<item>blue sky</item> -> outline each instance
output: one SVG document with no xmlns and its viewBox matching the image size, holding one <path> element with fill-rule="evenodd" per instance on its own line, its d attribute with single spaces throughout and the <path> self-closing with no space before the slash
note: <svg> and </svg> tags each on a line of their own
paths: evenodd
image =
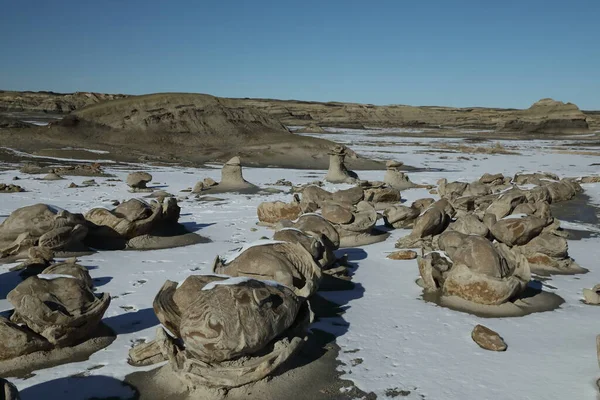
<svg viewBox="0 0 600 400">
<path fill-rule="evenodd" d="M 330 101 L 349 101 L 378 104 L 525 107 L 544 96 L 574 102 L 584 109 L 600 109 L 600 0 L 543 1 L 539 0 L 469 1 L 433 0 L 347 1 L 264 1 L 260 0 L 166 1 L 109 0 L 5 1 L 0 6 L 0 89 L 17 90 L 89 91 L 136 94 L 159 92 L 198 92 L 230 97 L 254 97 Z"/>
</svg>

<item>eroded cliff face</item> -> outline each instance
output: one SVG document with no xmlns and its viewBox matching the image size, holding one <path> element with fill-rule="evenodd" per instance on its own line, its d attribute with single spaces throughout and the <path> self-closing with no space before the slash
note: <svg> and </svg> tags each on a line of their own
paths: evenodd
<svg viewBox="0 0 600 400">
<path fill-rule="evenodd" d="M 291 135 L 285 126 L 276 119 L 252 107 L 241 107 L 236 101 L 200 94 L 165 93 L 140 96 L 134 96 L 87 107 L 73 113 L 71 118 L 119 131 L 134 132 L 142 132 L 151 140 L 168 137 L 174 140 L 179 137 L 181 144 L 220 144 L 248 140 L 267 135 Z"/>
<path fill-rule="evenodd" d="M 418 107 L 400 105 L 380 106 L 346 103 L 325 103 L 290 101 L 252 99 L 239 99 L 245 104 L 262 110 L 280 120 L 287 125 L 310 125 L 358 128 L 371 126 L 382 127 L 412 127 L 489 129 L 501 132 L 572 133 L 586 132 L 589 128 L 585 115 L 576 105 L 547 99 L 540 100 L 526 110 L 508 109 L 482 108 Z"/>
<path fill-rule="evenodd" d="M 132 96 L 80 92 L 69 94 L 60 94 L 48 92 L 0 92 L 0 110 L 63 113 L 76 112 L 83 119 L 92 120 L 113 128 L 126 129 L 159 129 L 171 132 L 218 132 L 224 129 L 230 129 L 253 132 L 264 127 L 282 132 L 280 125 L 351 128 L 378 127 L 411 127 L 484 129 L 510 133 L 560 134 L 583 133 L 600 128 L 600 119 L 596 112 L 583 112 L 573 103 L 564 103 L 550 99 L 542 99 L 526 110 L 470 107 L 464 108 L 395 105 L 379 106 L 367 104 L 332 102 L 325 103 L 289 100 L 261 99 L 229 99 L 200 94 L 180 94 L 176 93 Z M 126 99 L 136 99 L 127 104 Z M 126 110 L 118 109 L 125 104 Z"/>
<path fill-rule="evenodd" d="M 27 112 L 62 113 L 66 113 L 91 105 L 106 101 L 127 97 L 126 95 L 118 94 L 109 94 L 86 92 L 78 92 L 65 94 L 50 92 L 28 92 L 0 91 L 0 111 Z"/>
<path fill-rule="evenodd" d="M 590 130 L 586 115 L 574 104 L 570 103 L 565 103 L 547 98 L 534 103 L 529 109 L 516 112 L 514 116 L 506 121 L 500 123 L 497 128 L 500 131 L 518 131 L 528 133 L 556 133 L 560 134 L 569 133 L 578 133 Z"/>
</svg>

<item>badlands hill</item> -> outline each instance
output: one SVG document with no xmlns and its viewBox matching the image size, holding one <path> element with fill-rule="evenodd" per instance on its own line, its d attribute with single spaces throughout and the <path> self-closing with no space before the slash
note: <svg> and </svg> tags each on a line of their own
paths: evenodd
<svg viewBox="0 0 600 400">
<path fill-rule="evenodd" d="M 291 133 L 281 122 L 260 110 L 242 104 L 238 101 L 200 94 L 164 93 L 140 96 L 134 96 L 108 101 L 82 108 L 67 115 L 61 120 L 42 127 L 0 129 L 0 138 L 4 146 L 31 151 L 43 151 L 48 154 L 48 148 L 58 150 L 67 147 L 73 147 L 108 151 L 114 157 L 124 160 L 136 160 L 140 158 L 159 161 L 201 163 L 211 161 L 223 162 L 238 154 L 246 165 L 291 167 L 302 168 L 326 168 L 328 164 L 328 151 L 335 144 L 327 140 L 301 136 Z M 382 163 L 355 157 L 349 160 L 350 167 L 360 169 L 383 169 Z M 18 130 L 18 135 L 11 134 Z"/>
<path fill-rule="evenodd" d="M 91 105 L 99 103 L 104 101 L 113 100 L 126 97 L 126 95 L 118 94 L 107 94 L 87 92 L 78 92 L 65 94 L 52 92 L 32 92 L 0 91 L 0 111 L 23 112 L 66 113 Z"/>
<path fill-rule="evenodd" d="M 378 106 L 365 104 L 332 102 L 327 103 L 257 99 L 240 99 L 244 104 L 260 109 L 289 126 L 306 125 L 359 128 L 367 126 L 372 127 L 419 127 L 442 128 L 483 129 L 494 130 L 498 132 L 547 133 L 569 134 L 587 132 L 589 128 L 587 120 L 588 116 L 572 103 L 565 103 L 549 99 L 543 99 L 524 110 L 513 109 L 483 108 L 418 107 L 402 105 Z"/>
</svg>

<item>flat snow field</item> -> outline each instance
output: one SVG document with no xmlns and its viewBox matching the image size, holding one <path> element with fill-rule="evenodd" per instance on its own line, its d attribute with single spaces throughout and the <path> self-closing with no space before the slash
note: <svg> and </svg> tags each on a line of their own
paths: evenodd
<svg viewBox="0 0 600 400">
<path fill-rule="evenodd" d="M 385 256 L 394 250 L 394 241 L 410 232 L 396 229 L 385 242 L 354 249 L 341 249 L 357 267 L 353 276 L 354 290 L 320 293 L 326 299 L 343 305 L 346 311 L 341 317 L 318 320 L 314 327 L 336 334 L 344 376 L 365 392 L 374 392 L 378 398 L 388 398 L 402 391 L 410 392 L 406 399 L 453 400 L 510 399 L 596 399 L 595 381 L 600 377 L 595 339 L 600 332 L 600 307 L 582 304 L 582 290 L 600 283 L 600 236 L 596 221 L 572 221 L 567 225 L 571 229 L 591 232 L 586 239 L 569 241 L 569 254 L 590 272 L 584 275 L 555 276 L 544 282 L 544 288 L 563 297 L 566 302 L 558 310 L 516 318 L 486 319 L 443 308 L 421 300 L 421 288 L 414 283 L 419 274 L 416 261 L 391 261 Z M 119 334 L 113 344 L 83 361 L 38 371 L 22 379 L 10 379 L 22 392 L 22 399 L 83 399 L 91 397 L 126 397 L 132 394 L 119 382 L 128 374 L 142 369 L 127 365 L 128 351 L 134 341 L 153 338 L 158 322 L 152 310 L 152 300 L 166 279 L 181 281 L 191 274 L 209 273 L 215 255 L 227 256 L 246 244 L 272 235 L 273 231 L 257 225 L 256 208 L 262 201 L 291 200 L 289 193 L 266 195 L 218 194 L 224 201 L 200 202 L 192 196 L 180 202 L 183 223 L 191 230 L 211 239 L 212 243 L 159 251 L 104 251 L 80 258 L 80 264 L 88 267 L 99 292 L 108 292 L 114 297 L 103 321 Z M 511 175 L 524 171 L 547 171 L 570 177 L 597 174 L 600 160 L 592 148 L 576 148 L 588 154 L 563 154 L 556 148 L 568 142 L 534 141 L 501 142 L 502 146 L 516 154 L 468 154 L 454 151 L 434 152 L 433 146 L 442 143 L 483 147 L 496 146 L 496 142 L 471 143 L 456 139 L 403 138 L 389 135 L 387 131 L 342 131 L 325 137 L 348 145 L 360 154 L 373 158 L 401 160 L 408 165 L 432 169 L 408 174 L 415 183 L 435 184 L 438 179 L 473 181 L 486 172 Z M 11 183 L 12 176 L 22 177 L 16 183 L 28 189 L 25 193 L 0 194 L 0 222 L 17 208 L 37 203 L 47 203 L 75 212 L 84 212 L 96 206 L 111 207 L 111 201 L 145 195 L 128 193 L 124 180 L 129 170 L 141 168 L 133 164 L 130 169 L 107 168 L 124 182 L 107 182 L 105 178 L 94 178 L 100 186 L 66 189 L 70 182 L 80 183 L 89 177 L 69 177 L 63 181 L 42 181 L 14 170 L 0 171 L 0 182 Z M 182 197 L 190 194 L 180 192 L 206 177 L 220 180 L 220 168 L 145 167 L 162 189 Z M 244 178 L 262 187 L 283 178 L 298 184 L 323 179 L 326 171 L 244 168 Z M 509 345 L 506 352 L 492 352 L 481 349 L 471 339 L 471 329 L 479 323 L 497 331 Z M 15 264 L 0 265 L 0 310 L 11 309 L 5 295 L 20 281 L 17 274 L 7 270 Z M 600 184 L 589 184 L 583 186 L 592 207 L 600 207 Z M 424 188 L 402 192 L 407 204 L 419 198 L 432 196 Z M 72 383 L 75 374 L 111 378 L 80 384 Z M 358 171 L 361 179 L 382 180 L 384 171 Z M 327 184 L 326 189 L 335 190 L 349 186 Z"/>
</svg>

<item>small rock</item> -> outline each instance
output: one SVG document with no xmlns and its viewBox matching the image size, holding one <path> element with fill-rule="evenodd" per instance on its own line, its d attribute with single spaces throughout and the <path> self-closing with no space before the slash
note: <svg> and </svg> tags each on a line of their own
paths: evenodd
<svg viewBox="0 0 600 400">
<path fill-rule="evenodd" d="M 477 324 L 473 330 L 471 335 L 473 340 L 482 348 L 487 350 L 496 351 L 505 351 L 507 348 L 507 346 L 503 339 L 500 337 L 498 333 L 484 326 Z"/>
<path fill-rule="evenodd" d="M 95 180 L 94 179 L 90 179 L 90 180 L 83 181 L 82 184 L 82 185 L 89 186 L 95 185 L 97 184 Z"/>
<path fill-rule="evenodd" d="M 209 187 L 217 185 L 217 182 L 211 178 L 205 178 L 203 181 L 204 186 Z"/>
<path fill-rule="evenodd" d="M 584 302 L 587 304 L 596 305 L 600 305 L 600 284 L 596 284 L 592 289 L 583 289 Z"/>
<path fill-rule="evenodd" d="M 74 183 L 74 182 L 71 182 L 68 187 L 69 188 L 78 188 L 79 186 Z"/>
<path fill-rule="evenodd" d="M 55 173 L 50 173 L 48 174 L 41 179 L 45 180 L 60 180 L 64 179 L 63 177 Z"/>
<path fill-rule="evenodd" d="M 411 250 L 401 250 L 388 254 L 387 258 L 389 259 L 396 260 L 410 260 L 415 259 L 417 258 L 417 254 L 415 251 Z"/>
</svg>

